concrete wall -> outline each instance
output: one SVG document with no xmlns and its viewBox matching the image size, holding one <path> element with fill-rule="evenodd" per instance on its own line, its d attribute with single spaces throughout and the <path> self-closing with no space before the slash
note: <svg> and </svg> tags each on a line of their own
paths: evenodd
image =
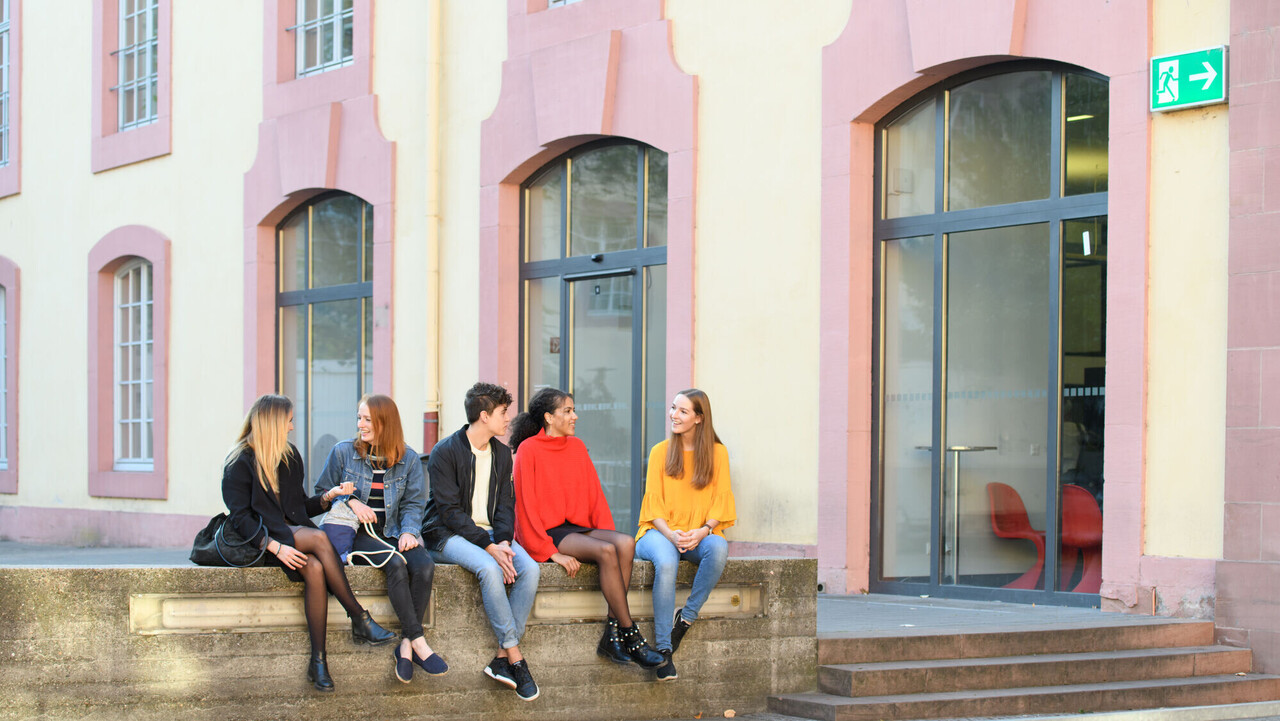
<svg viewBox="0 0 1280 721">
<path fill-rule="evenodd" d="M 379 717 L 429 716 L 441 719 L 626 719 L 664 717 L 720 717 L 727 708 L 745 714 L 764 710 L 766 695 L 811 689 L 817 676 L 815 565 L 813 560 L 731 560 L 713 597 L 675 656 L 681 678 L 662 684 L 637 667 L 619 667 L 596 656 L 595 647 L 602 630 L 603 606 L 593 567 L 586 566 L 571 580 L 555 564 L 543 564 L 538 601 L 521 645 L 542 696 L 529 704 L 481 674 L 495 646 L 473 576 L 456 566 L 438 565 L 426 629 L 427 640 L 452 666 L 443 677 L 416 676 L 407 686 L 395 678 L 388 648 L 353 647 L 341 608 L 331 604 L 327 654 L 337 693 L 316 693 L 305 680 L 307 637 L 302 627 L 301 588 L 272 568 L 0 568 L 0 592 L 7 601 L 0 610 L 0 693 L 6 700 L 0 718 L 249 718 L 344 719 L 356 715 Z M 378 619 L 390 624 L 381 572 L 368 568 L 348 571 L 354 589 Z M 637 618 L 646 613 L 653 567 L 639 562 L 631 583 Z M 686 563 L 677 582 L 686 590 L 695 568 Z M 650 623 L 642 618 L 642 631 L 652 637 Z M 74 602 L 92 595 L 94 603 Z"/>
</svg>

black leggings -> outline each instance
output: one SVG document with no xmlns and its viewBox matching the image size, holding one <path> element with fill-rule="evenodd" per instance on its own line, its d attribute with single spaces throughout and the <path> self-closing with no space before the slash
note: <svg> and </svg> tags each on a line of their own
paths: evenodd
<svg viewBox="0 0 1280 721">
<path fill-rule="evenodd" d="M 434 562 L 424 547 L 420 545 L 402 553 L 407 564 L 394 556 L 382 568 L 385 574 L 388 598 L 400 622 L 403 638 L 411 641 L 424 635 L 422 623 L 430 596 L 434 573 Z M 353 542 L 353 551 L 386 551 L 386 546 L 370 537 L 362 527 Z M 380 562 L 387 554 L 375 554 L 372 559 Z M 398 540 L 383 539 L 394 547 L 398 547 Z M 354 563 L 363 564 L 364 560 L 358 557 Z"/>
</svg>

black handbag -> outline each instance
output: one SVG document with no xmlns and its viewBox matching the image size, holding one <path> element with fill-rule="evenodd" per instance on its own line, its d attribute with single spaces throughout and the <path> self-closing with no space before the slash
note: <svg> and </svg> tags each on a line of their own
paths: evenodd
<svg viewBox="0 0 1280 721">
<path fill-rule="evenodd" d="M 230 523 L 226 513 L 220 513 L 212 518 L 204 529 L 197 532 L 189 559 L 195 564 L 205 566 L 225 566 L 241 568 L 263 565 L 263 561 L 266 551 L 265 547 L 258 549 L 252 546 L 249 539 L 243 538 Z M 259 517 L 258 526 L 252 537 L 256 537 L 263 524 Z"/>
</svg>

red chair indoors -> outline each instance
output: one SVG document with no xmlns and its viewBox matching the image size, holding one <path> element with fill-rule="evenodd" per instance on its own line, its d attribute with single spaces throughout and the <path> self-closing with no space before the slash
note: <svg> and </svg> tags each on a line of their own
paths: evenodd
<svg viewBox="0 0 1280 721">
<path fill-rule="evenodd" d="M 1071 592 L 1099 593 L 1101 581 L 1101 553 L 1103 522 L 1102 513 L 1093 495 L 1082 487 L 1069 484 L 1062 486 L 1062 530 L 1061 541 L 1063 565 L 1065 570 L 1068 557 L 1073 569 L 1078 549 L 1083 558 L 1083 569 L 1081 578 Z"/>
<path fill-rule="evenodd" d="M 987 484 L 987 489 L 991 511 L 991 522 L 994 533 L 1001 538 L 1032 540 L 1037 550 L 1037 559 L 1034 565 L 1019 578 L 1004 586 L 1004 588 L 1027 589 L 1038 588 L 1045 559 L 1045 532 L 1034 529 L 1031 525 L 1023 502 L 1016 490 L 1006 484 L 995 482 Z"/>
</svg>

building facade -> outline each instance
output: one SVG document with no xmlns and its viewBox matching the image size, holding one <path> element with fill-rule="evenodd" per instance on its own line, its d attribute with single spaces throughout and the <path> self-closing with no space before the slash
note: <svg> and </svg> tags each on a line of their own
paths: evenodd
<svg viewBox="0 0 1280 721">
<path fill-rule="evenodd" d="M 1225 635 L 1253 645 L 1264 667 L 1280 668 L 1271 596 L 1277 585 L 1275 347 L 1272 281 L 1280 197 L 1275 6 L 1261 0 L 1203 3 L 1017 0 L 808 2 L 803 14 L 784 4 L 725 0 L 280 0 L 181 4 L 166 0 L 0 0 L 0 292 L 4 369 L 0 400 L 0 538 L 58 543 L 182 545 L 220 505 L 220 465 L 249 401 L 263 392 L 287 393 L 297 403 L 295 440 L 314 479 L 330 446 L 352 433 L 355 401 L 367 391 L 391 394 L 419 451 L 464 423 L 460 397 L 477 378 L 502 383 L 522 402 L 547 384 L 573 391 L 587 442 L 620 527 L 635 524 L 648 447 L 664 436 L 665 408 L 680 388 L 706 389 L 731 458 L 740 519 L 731 537 L 735 554 L 818 557 L 822 590 L 933 594 L 1216 618 Z M 1223 72 L 1152 77 L 1151 57 L 1225 45 Z M 1227 101 L 1174 112 L 1151 112 L 1152 94 L 1178 92 L 1171 83 L 1224 83 Z"/>
</svg>

